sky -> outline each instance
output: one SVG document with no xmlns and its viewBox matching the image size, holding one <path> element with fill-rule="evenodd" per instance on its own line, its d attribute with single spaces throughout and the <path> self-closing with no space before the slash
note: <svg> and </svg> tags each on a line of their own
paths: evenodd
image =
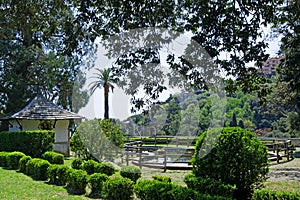
<svg viewBox="0 0 300 200">
<path fill-rule="evenodd" d="M 130 96 L 126 95 L 122 89 L 115 87 L 114 92 L 109 94 L 109 105 L 110 111 L 109 113 L 111 118 L 117 118 L 121 120 L 125 120 L 127 118 L 131 115 L 130 110 L 131 107 L 130 102 Z M 91 97 L 90 96 L 89 102 L 86 106 L 79 111 L 79 114 L 89 119 L 98 118 L 103 118 L 104 114 L 104 93 L 103 89 L 97 89 Z M 94 67 L 91 70 L 87 71 L 87 79 L 86 88 L 93 79 L 91 77 L 95 76 L 95 68 L 99 68 L 101 69 L 110 67 L 114 61 L 109 59 L 105 54 L 107 53 L 106 49 L 100 44 L 98 47 L 96 59 Z M 264 39 L 268 39 L 267 40 L 269 44 L 269 48 L 265 51 L 270 54 L 270 57 L 276 57 L 280 44 L 279 39 L 275 39 L 269 40 L 268 34 L 270 33 L 269 28 L 263 29 L 265 34 Z M 185 49 L 181 46 L 184 42 L 184 38 L 185 40 L 188 36 L 183 36 L 183 40 L 177 40 L 175 45 L 171 47 L 175 52 L 180 54 L 180 49 Z M 164 100 L 171 94 L 167 92 L 162 95 L 162 100 Z M 165 54 L 163 51 L 161 57 Z M 177 91 L 174 89 L 173 93 Z"/>
</svg>

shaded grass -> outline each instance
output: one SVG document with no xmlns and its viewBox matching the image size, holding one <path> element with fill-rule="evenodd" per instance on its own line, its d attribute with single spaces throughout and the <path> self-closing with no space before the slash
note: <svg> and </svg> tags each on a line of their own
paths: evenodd
<svg viewBox="0 0 300 200">
<path fill-rule="evenodd" d="M 73 199 L 77 200 L 84 199 L 88 199 L 87 197 L 81 196 L 74 196 L 67 193 L 66 189 L 60 186 L 56 186 L 47 184 L 43 181 L 35 181 L 30 177 L 14 170 L 8 170 L 0 168 L 0 183 L 1 187 L 0 194 L 0 199 L 7 200 L 17 199 L 28 200 L 53 199 L 53 200 L 57 199 L 58 200 Z"/>
</svg>

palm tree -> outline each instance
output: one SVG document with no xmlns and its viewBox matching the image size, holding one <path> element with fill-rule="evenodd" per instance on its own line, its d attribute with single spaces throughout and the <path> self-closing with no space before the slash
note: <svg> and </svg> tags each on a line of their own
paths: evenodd
<svg viewBox="0 0 300 200">
<path fill-rule="evenodd" d="M 117 83 L 117 79 L 113 78 L 112 73 L 110 72 L 112 72 L 111 68 L 106 68 L 108 69 L 95 69 L 99 72 L 95 74 L 96 76 L 92 78 L 96 78 L 98 80 L 93 81 L 90 85 L 91 92 L 94 93 L 97 88 L 104 88 L 104 102 L 105 100 L 104 107 L 104 119 L 109 119 L 109 93 L 110 89 L 111 89 L 113 93 L 114 87 L 113 83 Z"/>
</svg>

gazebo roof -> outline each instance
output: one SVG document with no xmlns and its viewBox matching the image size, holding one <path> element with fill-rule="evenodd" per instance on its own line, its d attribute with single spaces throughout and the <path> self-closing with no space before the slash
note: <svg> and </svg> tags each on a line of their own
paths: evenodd
<svg viewBox="0 0 300 200">
<path fill-rule="evenodd" d="M 1 117 L 2 120 L 22 119 L 35 120 L 61 120 L 80 119 L 85 118 L 77 114 L 63 109 L 58 106 L 41 95 L 37 95 L 30 103 L 21 110 L 19 112 Z"/>
</svg>

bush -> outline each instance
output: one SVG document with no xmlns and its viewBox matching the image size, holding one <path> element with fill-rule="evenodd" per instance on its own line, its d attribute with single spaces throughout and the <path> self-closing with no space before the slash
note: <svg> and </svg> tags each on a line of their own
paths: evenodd
<svg viewBox="0 0 300 200">
<path fill-rule="evenodd" d="M 40 158 L 43 153 L 47 151 L 51 151 L 53 149 L 54 137 L 54 133 L 53 131 L 45 130 L 36 130 L 32 131 L 28 131 L 6 132 L 1 132 L 0 137 L 0 151 L 5 151 L 9 152 L 18 151 L 23 152 L 23 153 L 32 157 L 36 157 Z"/>
<path fill-rule="evenodd" d="M 114 174 L 116 170 L 115 169 L 115 168 L 111 163 L 107 162 L 102 162 L 98 164 L 96 168 L 97 168 L 96 171 L 98 173 L 106 174 L 106 175 L 110 176 Z"/>
<path fill-rule="evenodd" d="M 234 128 L 212 129 L 204 133 L 198 138 L 195 151 L 192 162 L 195 167 L 192 172 L 198 177 L 210 178 L 221 181 L 226 184 L 236 185 L 236 189 L 234 197 L 238 199 L 245 199 L 250 197 L 253 189 L 258 187 L 262 182 L 266 180 L 268 171 L 268 158 L 267 149 L 257 137 L 251 132 L 236 127 Z"/>
<path fill-rule="evenodd" d="M 42 155 L 42 159 L 48 160 L 51 164 L 64 164 L 64 155 L 61 154 L 56 152 L 48 151 L 43 154 Z"/>
<path fill-rule="evenodd" d="M 300 199 L 300 194 L 298 193 L 289 192 L 279 191 L 274 191 L 266 189 L 261 189 L 263 190 L 255 190 L 253 196 L 252 195 L 252 200 L 287 200 L 293 200 Z"/>
<path fill-rule="evenodd" d="M 26 165 L 26 174 L 31 175 L 32 175 L 34 179 L 39 180 L 46 180 L 47 178 L 47 170 L 50 165 L 50 163 L 46 160 L 45 160 L 38 158 L 34 158 L 30 160 L 29 160 Z"/>
<path fill-rule="evenodd" d="M 19 167 L 20 163 L 19 163 L 21 158 L 24 156 L 27 156 L 24 153 L 15 151 L 16 152 L 12 152 L 8 153 L 6 159 L 7 157 L 7 166 L 11 169 L 19 169 Z"/>
<path fill-rule="evenodd" d="M 7 167 L 8 166 L 7 161 L 7 157 L 9 153 L 7 152 L 0 152 L 0 167 Z"/>
<path fill-rule="evenodd" d="M 24 156 L 27 156 L 24 153 L 20 152 L 10 152 L 12 153 L 8 153 L 6 159 L 7 157 L 7 164 L 8 168 L 13 169 L 19 169 L 19 163 L 20 159 Z"/>
<path fill-rule="evenodd" d="M 154 175 L 151 177 L 155 180 L 159 180 L 158 181 L 167 183 L 171 183 L 171 178 L 167 176 L 155 175 Z"/>
<path fill-rule="evenodd" d="M 71 169 L 69 171 L 68 169 L 68 174 L 67 181 L 68 185 L 67 186 L 68 192 L 72 194 L 79 194 L 77 195 L 85 194 L 86 190 L 85 191 L 87 184 L 87 172 L 83 170 Z"/>
<path fill-rule="evenodd" d="M 66 185 L 68 175 L 68 171 L 70 168 L 68 166 L 59 164 L 54 164 L 50 165 L 47 171 L 47 176 L 49 180 L 49 183 L 57 185 L 62 186 Z"/>
<path fill-rule="evenodd" d="M 189 174 L 184 177 L 184 182 L 186 183 L 187 187 L 192 189 L 200 193 L 205 194 L 221 196 L 232 198 L 235 190 L 235 187 L 231 185 L 227 184 L 224 184 L 221 182 L 213 179 L 207 178 L 196 177 L 196 176 L 192 174 Z"/>
<path fill-rule="evenodd" d="M 134 192 L 139 199 L 144 200 L 170 199 L 191 200 L 191 199 L 196 200 L 229 200 L 230 198 L 215 196 L 211 196 L 207 194 L 201 194 L 194 190 L 170 183 L 163 182 L 155 180 L 139 180 L 135 186 L 134 187 Z"/>
<path fill-rule="evenodd" d="M 134 187 L 134 192 L 137 196 L 139 198 L 142 200 L 149 200 L 166 199 L 170 199 L 170 195 L 168 194 L 173 188 L 173 184 L 162 182 L 155 180 L 144 180 L 140 179 Z"/>
<path fill-rule="evenodd" d="M 130 179 L 121 177 L 115 177 L 107 180 L 107 181 L 103 183 L 103 195 L 104 199 L 109 200 L 122 200 L 133 199 L 133 189 L 134 183 Z"/>
<path fill-rule="evenodd" d="M 77 158 L 73 159 L 71 163 L 71 167 L 74 169 L 82 169 L 83 161 L 81 158 Z"/>
<path fill-rule="evenodd" d="M 131 180 L 135 183 L 141 176 L 142 173 L 140 168 L 136 166 L 123 166 L 120 171 L 120 175 L 125 178 L 129 178 Z"/>
<path fill-rule="evenodd" d="M 19 166 L 20 172 L 25 173 L 26 173 L 26 165 L 28 161 L 32 159 L 30 156 L 24 156 L 20 159 L 19 164 Z"/>
<path fill-rule="evenodd" d="M 90 195 L 93 197 L 101 197 L 102 195 L 102 193 L 103 183 L 109 179 L 109 178 L 106 174 L 96 173 L 95 173 L 88 177 L 88 183 L 89 183 L 91 187 L 91 191 Z"/>
<path fill-rule="evenodd" d="M 99 163 L 93 160 L 87 160 L 89 161 L 85 161 L 82 165 L 82 169 L 84 170 L 90 175 L 96 172 L 97 167 L 99 164 Z"/>
</svg>

